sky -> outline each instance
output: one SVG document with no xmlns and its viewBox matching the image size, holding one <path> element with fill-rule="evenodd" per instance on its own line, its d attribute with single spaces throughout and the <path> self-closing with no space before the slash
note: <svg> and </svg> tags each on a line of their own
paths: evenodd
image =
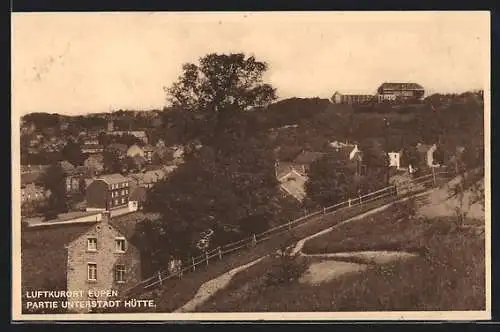
<svg viewBox="0 0 500 332">
<path fill-rule="evenodd" d="M 20 115 L 32 112 L 46 112 L 73 115 L 125 109 L 145 110 L 163 107 L 167 103 L 163 88 L 170 86 L 181 74 L 182 63 L 193 62 L 208 53 L 244 52 L 270 64 L 264 79 L 276 88 L 280 99 L 292 97 L 311 97 L 330 98 L 335 91 L 343 93 L 374 93 L 382 82 L 415 82 L 421 84 L 428 94 L 436 92 L 461 92 L 473 89 L 486 89 L 485 83 L 490 77 L 489 69 L 490 57 L 489 12 L 284 12 L 169 13 L 163 12 L 145 13 L 88 13 L 12 13 L 12 112 Z"/>
</svg>

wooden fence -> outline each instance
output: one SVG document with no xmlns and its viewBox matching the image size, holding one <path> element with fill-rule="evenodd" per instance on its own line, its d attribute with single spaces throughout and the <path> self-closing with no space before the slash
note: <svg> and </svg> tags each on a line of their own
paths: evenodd
<svg viewBox="0 0 500 332">
<path fill-rule="evenodd" d="M 225 256 L 234 252 L 247 249 L 255 246 L 260 243 L 287 233 L 296 228 L 303 226 L 316 217 L 324 215 L 338 214 L 346 219 L 408 196 L 414 195 L 440 185 L 449 180 L 452 175 L 450 172 L 434 172 L 396 185 L 394 185 L 329 206 L 278 226 L 235 242 L 209 250 L 196 257 L 192 257 L 188 260 L 181 263 L 183 267 L 173 273 L 169 270 L 160 271 L 149 278 L 142 281 L 131 288 L 123 292 L 126 295 L 136 294 L 152 289 L 156 286 L 161 286 L 167 280 L 175 278 L 181 278 L 184 274 L 196 271 L 198 266 L 209 265 L 210 262 L 218 261 L 222 260 Z"/>
</svg>

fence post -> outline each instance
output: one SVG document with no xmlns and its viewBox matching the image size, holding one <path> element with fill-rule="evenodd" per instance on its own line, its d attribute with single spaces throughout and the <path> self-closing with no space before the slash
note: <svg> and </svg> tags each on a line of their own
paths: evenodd
<svg viewBox="0 0 500 332">
<path fill-rule="evenodd" d="M 351 207 L 351 198 L 349 198 L 348 201 L 348 207 Z"/>
<path fill-rule="evenodd" d="M 436 185 L 436 178 L 435 169 L 433 166 L 432 168 L 433 184 L 434 188 Z"/>
<path fill-rule="evenodd" d="M 222 260 L 222 251 L 220 245 L 218 248 L 219 259 Z"/>
<path fill-rule="evenodd" d="M 257 243 L 256 235 L 254 234 L 253 233 L 252 244 L 254 247 Z"/>
<path fill-rule="evenodd" d="M 158 271 L 158 276 L 160 287 L 162 287 L 162 280 L 161 273 L 162 272 Z"/>
<path fill-rule="evenodd" d="M 288 230 L 291 231 L 292 230 L 291 225 L 291 221 L 289 221 L 288 224 Z"/>
<path fill-rule="evenodd" d="M 208 251 L 205 251 L 206 263 L 207 267 L 209 263 L 208 252 Z"/>
<path fill-rule="evenodd" d="M 192 255 L 191 259 L 192 257 L 192 263 L 193 271 L 197 270 L 196 269 L 195 260 L 194 262 L 194 258 Z"/>
<path fill-rule="evenodd" d="M 326 209 L 327 208 L 323 207 L 323 215 L 327 214 L 326 213 Z"/>
</svg>

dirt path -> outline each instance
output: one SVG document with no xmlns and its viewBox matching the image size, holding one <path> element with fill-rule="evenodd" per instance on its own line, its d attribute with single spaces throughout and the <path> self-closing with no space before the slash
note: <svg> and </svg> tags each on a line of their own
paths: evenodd
<svg viewBox="0 0 500 332">
<path fill-rule="evenodd" d="M 315 254 L 302 254 L 303 256 L 308 257 L 347 259 L 354 259 L 358 260 L 363 261 L 368 264 L 384 264 L 398 260 L 406 259 L 419 256 L 415 254 L 403 251 L 363 251 L 343 252 L 337 253 Z"/>
<path fill-rule="evenodd" d="M 240 266 L 202 284 L 193 298 L 180 308 L 173 312 L 193 312 L 197 307 L 205 302 L 218 291 L 226 287 L 230 282 L 234 275 L 258 263 L 269 255 L 266 255 L 247 264 Z M 306 241 L 329 232 L 342 225 L 382 211 L 388 208 L 394 204 L 408 200 L 411 197 L 407 197 L 387 204 L 359 215 L 346 220 L 336 225 L 331 227 L 298 241 L 292 251 L 292 255 L 302 254 L 301 251 Z M 429 194 L 433 189 L 430 190 L 412 197 L 420 197 Z"/>
<path fill-rule="evenodd" d="M 249 263 L 245 265 L 240 266 L 225 273 L 216 278 L 204 283 L 199 289 L 195 296 L 183 306 L 175 311 L 173 312 L 187 312 L 194 311 L 197 307 L 205 302 L 218 291 L 226 287 L 230 282 L 233 277 L 238 273 L 258 263 L 262 260 L 268 256 L 264 256 L 260 258 Z"/>
</svg>

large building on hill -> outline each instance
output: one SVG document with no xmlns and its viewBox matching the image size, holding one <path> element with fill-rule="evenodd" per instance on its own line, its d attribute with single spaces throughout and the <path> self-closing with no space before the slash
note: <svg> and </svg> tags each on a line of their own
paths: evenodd
<svg viewBox="0 0 500 332">
<path fill-rule="evenodd" d="M 337 91 L 336 91 L 332 97 L 332 102 L 336 104 L 361 104 L 373 102 L 377 101 L 377 100 L 376 96 L 372 95 L 364 94 L 342 94 Z"/>
<path fill-rule="evenodd" d="M 416 83 L 402 83 L 384 82 L 379 87 L 376 94 L 373 95 L 369 94 L 342 94 L 337 91 L 332 95 L 331 101 L 335 104 L 364 104 L 373 103 L 396 102 L 419 101 L 423 99 L 425 92 L 424 88 L 420 85 Z"/>
<path fill-rule="evenodd" d="M 417 101 L 423 99 L 425 92 L 424 88 L 420 85 L 416 83 L 396 83 L 384 82 L 377 90 L 377 98 L 379 102 L 390 101 L 404 101 L 413 100 Z"/>
</svg>

